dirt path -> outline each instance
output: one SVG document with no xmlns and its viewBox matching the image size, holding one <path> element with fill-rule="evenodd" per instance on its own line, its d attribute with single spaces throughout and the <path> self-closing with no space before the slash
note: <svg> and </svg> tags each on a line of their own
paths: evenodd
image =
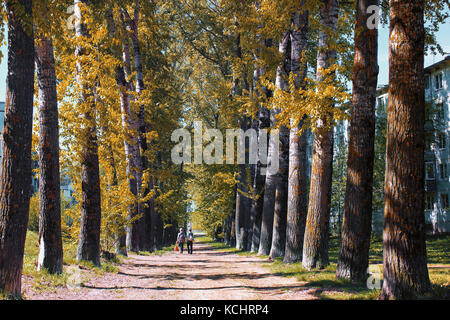
<svg viewBox="0 0 450 320">
<path fill-rule="evenodd" d="M 103 275 L 98 275 L 88 270 L 82 270 L 74 275 L 71 280 L 75 285 L 67 288 L 59 287 L 51 291 L 47 290 L 38 291 L 31 288 L 30 279 L 24 278 L 24 295 L 26 299 L 137 299 L 156 300 L 161 299 L 180 300 L 216 300 L 243 299 L 247 300 L 294 299 L 315 299 L 314 293 L 315 289 L 305 287 L 293 278 L 285 278 L 271 273 L 269 268 L 263 266 L 269 262 L 253 257 L 246 257 L 215 250 L 206 244 L 194 244 L 194 254 L 165 253 L 161 256 L 144 256 L 130 255 L 120 267 L 119 273 L 107 273 Z M 84 284 L 80 288 L 75 284 L 80 281 Z"/>
</svg>

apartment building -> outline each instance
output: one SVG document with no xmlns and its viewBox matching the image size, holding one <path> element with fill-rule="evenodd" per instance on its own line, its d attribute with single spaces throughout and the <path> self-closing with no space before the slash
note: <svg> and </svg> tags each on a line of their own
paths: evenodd
<svg viewBox="0 0 450 320">
<path fill-rule="evenodd" d="M 425 69 L 425 88 L 426 108 L 425 131 L 426 135 L 425 148 L 425 183 L 424 187 L 426 192 L 425 201 L 426 231 L 431 234 L 450 233 L 450 143 L 449 139 L 450 127 L 450 55 L 446 58 L 426 68 Z M 386 110 L 388 95 L 388 87 L 384 86 L 377 89 L 377 113 L 381 110 Z"/>
</svg>

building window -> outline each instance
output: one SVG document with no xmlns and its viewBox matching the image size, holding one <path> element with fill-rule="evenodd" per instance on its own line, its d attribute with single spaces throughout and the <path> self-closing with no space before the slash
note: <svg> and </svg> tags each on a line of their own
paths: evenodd
<svg viewBox="0 0 450 320">
<path fill-rule="evenodd" d="M 448 194 L 441 194 L 441 201 L 442 209 L 449 209 L 449 199 Z"/>
<path fill-rule="evenodd" d="M 447 163 L 443 163 L 439 165 L 440 173 L 440 177 L 441 179 L 445 179 L 448 178 Z"/>
<path fill-rule="evenodd" d="M 425 151 L 431 151 L 432 149 L 433 140 L 433 136 L 429 134 L 425 133 Z"/>
<path fill-rule="evenodd" d="M 425 76 L 425 89 L 429 89 L 430 85 L 430 78 L 427 74 L 427 76 Z"/>
<path fill-rule="evenodd" d="M 430 192 L 427 192 L 425 195 L 425 210 L 433 210 L 434 208 L 434 194 Z"/>
<path fill-rule="evenodd" d="M 427 180 L 433 180 L 435 179 L 434 164 L 435 163 L 429 162 L 425 164 L 426 174 L 426 176 L 425 174 Z"/>
<path fill-rule="evenodd" d="M 443 77 L 442 73 L 438 73 L 440 74 L 435 75 L 435 86 L 436 90 L 442 89 L 443 87 Z"/>
<path fill-rule="evenodd" d="M 439 149 L 443 149 L 446 148 L 447 143 L 446 142 L 446 134 L 444 133 L 439 133 L 438 136 L 438 143 Z"/>
<path fill-rule="evenodd" d="M 445 115 L 444 110 L 444 104 L 442 103 L 440 103 L 436 105 L 436 113 L 439 120 L 443 120 Z"/>
</svg>

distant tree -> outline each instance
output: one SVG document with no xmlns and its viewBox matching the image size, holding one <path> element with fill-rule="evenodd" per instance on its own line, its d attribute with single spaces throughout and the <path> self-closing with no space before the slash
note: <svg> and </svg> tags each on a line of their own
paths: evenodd
<svg viewBox="0 0 450 320">
<path fill-rule="evenodd" d="M 332 194 L 331 201 L 330 224 L 330 235 L 336 235 L 340 236 L 341 232 L 345 194 L 347 170 L 348 146 L 348 142 L 344 132 L 339 129 L 347 129 L 343 122 L 335 126 L 336 129 L 334 134 L 335 138 L 333 160 Z"/>
</svg>

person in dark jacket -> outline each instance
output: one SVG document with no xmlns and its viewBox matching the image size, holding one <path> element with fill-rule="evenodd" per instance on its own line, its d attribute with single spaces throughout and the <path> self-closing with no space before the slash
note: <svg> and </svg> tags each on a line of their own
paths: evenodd
<svg viewBox="0 0 450 320">
<path fill-rule="evenodd" d="M 188 229 L 187 238 L 187 246 L 188 254 L 192 254 L 193 252 L 193 247 L 194 235 L 191 229 L 191 228 Z"/>
<path fill-rule="evenodd" d="M 182 254 L 184 249 L 185 235 L 183 228 L 180 228 L 180 231 L 177 236 L 177 243 L 180 250 L 181 255 Z"/>
</svg>

